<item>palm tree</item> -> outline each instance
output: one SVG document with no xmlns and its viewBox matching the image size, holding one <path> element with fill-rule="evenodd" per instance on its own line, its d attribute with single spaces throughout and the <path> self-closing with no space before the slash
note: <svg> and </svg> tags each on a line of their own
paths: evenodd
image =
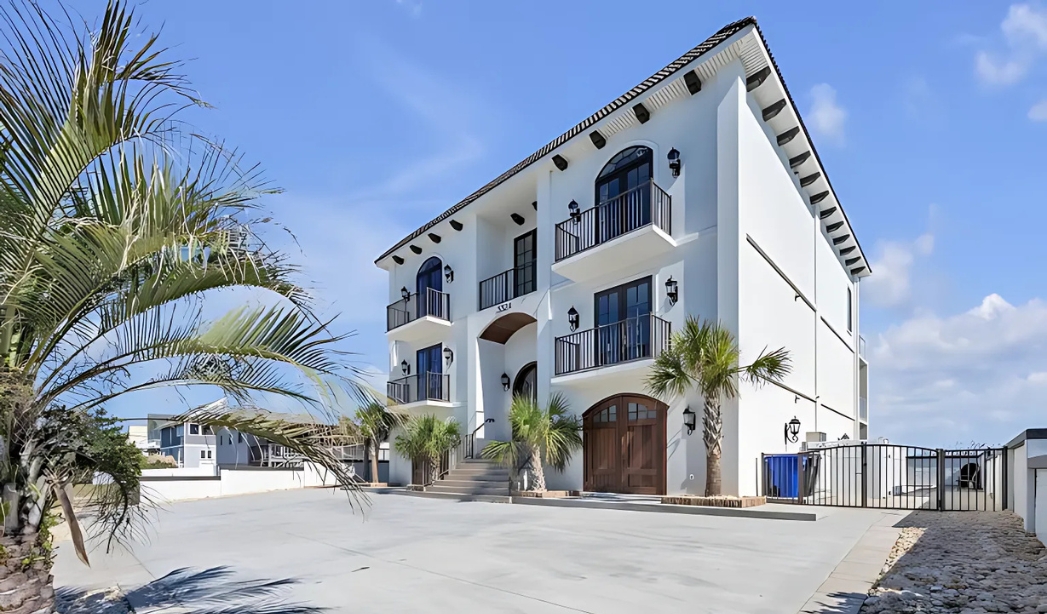
<svg viewBox="0 0 1047 614">
<path fill-rule="evenodd" d="M 398 454 L 409 459 L 414 463 L 422 463 L 426 468 L 428 473 L 426 477 L 429 485 L 439 479 L 439 467 L 442 456 L 461 441 L 458 422 L 452 419 L 443 421 L 431 414 L 408 418 L 404 426 L 404 432 L 396 437 L 394 447 Z"/>
<path fill-rule="evenodd" d="M 185 106 L 205 106 L 153 36 L 138 36 L 136 16 L 119 0 L 111 0 L 94 31 L 68 17 L 61 23 L 35 4 L 11 0 L 0 19 L 0 409 L 0 470 L 4 535 L 0 540 L 7 560 L 24 561 L 18 569 L 0 568 L 0 584 L 15 571 L 27 574 L 3 604 L 19 611 L 49 611 L 53 608 L 47 528 L 54 520 L 55 501 L 61 507 L 80 558 L 87 563 L 85 539 L 72 505 L 71 484 L 84 470 L 109 474 L 111 484 L 84 501 L 92 533 L 113 543 L 133 536 L 143 516 L 133 499 L 138 473 L 85 448 L 81 418 L 130 393 L 170 386 L 216 388 L 238 403 L 273 395 L 293 399 L 330 416 L 340 392 L 370 398 L 336 346 L 342 339 L 315 315 L 307 291 L 293 280 L 297 269 L 263 240 L 271 219 L 259 211 L 258 197 L 272 192 L 254 167 L 242 168 L 240 156 L 181 128 L 177 113 Z M 348 489 L 356 488 L 347 470 L 329 449 L 328 435 L 272 417 L 224 410 L 193 413 L 177 418 L 237 430 L 282 444 L 328 469 Z M 213 318 L 224 289 L 225 301 L 248 304 Z"/>
<path fill-rule="evenodd" d="M 355 416 L 356 429 L 362 441 L 369 451 L 371 464 L 371 479 L 372 483 L 378 482 L 378 454 L 380 444 L 388 439 L 392 430 L 396 427 L 402 425 L 406 418 L 401 414 L 390 410 L 379 402 L 375 401 L 366 404 L 357 409 Z"/>
<path fill-rule="evenodd" d="M 573 453 L 582 447 L 581 426 L 578 417 L 571 414 L 569 405 L 562 394 L 557 393 L 552 396 L 547 407 L 543 408 L 537 401 L 529 396 L 515 395 L 508 413 L 512 431 L 512 440 L 507 442 L 493 441 L 487 444 L 481 452 L 481 456 L 496 460 L 516 470 L 522 459 L 526 460 L 533 476 L 531 490 L 546 491 L 546 484 L 543 464 L 547 464 L 559 471 L 563 471 L 569 462 Z"/>
<path fill-rule="evenodd" d="M 664 398 L 684 394 L 692 387 L 696 388 L 704 398 L 703 437 L 707 455 L 706 497 L 721 495 L 721 465 L 723 420 L 721 410 L 721 401 L 739 396 L 738 380 L 757 385 L 767 382 L 780 382 L 791 370 L 789 352 L 783 348 L 769 352 L 765 350 L 750 365 L 739 365 L 740 350 L 733 334 L 718 324 L 688 316 L 683 329 L 673 335 L 670 347 L 657 357 L 646 382 L 648 388 L 654 395 Z"/>
</svg>

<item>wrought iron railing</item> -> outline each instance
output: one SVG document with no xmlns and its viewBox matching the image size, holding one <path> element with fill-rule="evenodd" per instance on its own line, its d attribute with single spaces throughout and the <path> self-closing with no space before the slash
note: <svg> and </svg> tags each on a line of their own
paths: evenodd
<svg viewBox="0 0 1047 614">
<path fill-rule="evenodd" d="M 647 314 L 559 337 L 555 341 L 555 375 L 562 375 L 630 361 L 655 357 L 669 347 L 671 332 L 670 323 L 652 314 Z"/>
<path fill-rule="evenodd" d="M 387 331 L 392 330 L 420 318 L 428 316 L 444 320 L 450 321 L 450 299 L 449 294 L 428 287 L 422 296 L 416 293 L 387 306 Z"/>
<path fill-rule="evenodd" d="M 482 310 L 530 293 L 535 291 L 536 287 L 537 262 L 534 261 L 508 270 L 484 280 L 479 283 L 479 309 Z"/>
<path fill-rule="evenodd" d="M 559 261 L 646 226 L 653 225 L 671 235 L 671 197 L 653 182 L 649 181 L 569 218 L 556 226 L 555 247 L 555 260 Z"/>
<path fill-rule="evenodd" d="M 450 394 L 449 374 L 427 372 L 391 381 L 387 384 L 387 396 L 398 404 L 405 404 L 428 400 L 450 402 Z"/>
</svg>

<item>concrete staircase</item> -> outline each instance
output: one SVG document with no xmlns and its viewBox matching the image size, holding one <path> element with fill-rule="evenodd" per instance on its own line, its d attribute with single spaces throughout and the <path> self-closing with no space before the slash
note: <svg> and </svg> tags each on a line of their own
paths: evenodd
<svg viewBox="0 0 1047 614">
<path fill-rule="evenodd" d="M 441 479 L 421 492 L 412 493 L 417 495 L 466 501 L 480 501 L 502 503 L 511 503 L 508 468 L 492 461 L 480 459 L 464 459 L 456 468 L 451 470 Z"/>
</svg>

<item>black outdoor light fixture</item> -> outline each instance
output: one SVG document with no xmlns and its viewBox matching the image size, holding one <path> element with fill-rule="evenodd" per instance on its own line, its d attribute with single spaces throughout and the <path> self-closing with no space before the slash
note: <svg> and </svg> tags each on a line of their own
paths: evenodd
<svg viewBox="0 0 1047 614">
<path fill-rule="evenodd" d="M 503 390 L 508 391 L 510 388 L 511 379 L 505 372 L 501 376 L 501 381 L 503 388 Z"/>
<path fill-rule="evenodd" d="M 573 199 L 568 205 L 570 218 L 577 223 L 580 216 L 580 208 L 578 203 Z"/>
<path fill-rule="evenodd" d="M 405 285 L 401 290 L 401 296 L 405 301 L 410 299 L 410 293 L 408 289 L 407 289 Z"/>
<path fill-rule="evenodd" d="M 668 298 L 670 305 L 675 305 L 678 299 L 678 283 L 670 276 L 665 283 L 667 300 Z"/>
<path fill-rule="evenodd" d="M 410 367 L 409 363 L 405 360 L 404 359 L 401 363 L 401 365 L 402 373 L 406 376 L 410 374 Z"/>
<path fill-rule="evenodd" d="M 801 422 L 795 417 L 785 424 L 784 432 L 786 443 L 796 443 L 798 440 L 798 435 L 800 430 Z"/>
<path fill-rule="evenodd" d="M 453 282 L 454 278 L 454 272 L 449 264 L 444 266 L 444 272 L 445 278 L 448 283 Z"/>
<path fill-rule="evenodd" d="M 677 149 L 673 148 L 667 153 L 667 158 L 669 162 L 669 167 L 672 172 L 672 177 L 678 177 L 681 169 L 680 153 Z"/>
<path fill-rule="evenodd" d="M 687 434 L 689 435 L 693 433 L 696 427 L 696 413 L 687 406 L 683 412 L 683 421 L 684 425 L 687 429 Z"/>
<path fill-rule="evenodd" d="M 579 314 L 576 309 L 572 306 L 568 312 L 568 321 L 572 332 L 578 329 L 579 323 Z"/>
<path fill-rule="evenodd" d="M 443 355 L 448 366 L 453 362 L 453 351 L 449 348 L 443 348 Z"/>
</svg>

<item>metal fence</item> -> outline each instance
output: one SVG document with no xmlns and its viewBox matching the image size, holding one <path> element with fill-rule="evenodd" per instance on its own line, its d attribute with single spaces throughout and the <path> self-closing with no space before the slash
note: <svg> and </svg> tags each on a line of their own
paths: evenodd
<svg viewBox="0 0 1047 614">
<path fill-rule="evenodd" d="M 559 261 L 633 231 L 653 224 L 671 236 L 671 197 L 651 180 L 584 211 L 572 214 L 571 218 L 556 225 L 555 232 L 555 261 Z"/>
<path fill-rule="evenodd" d="M 811 505 L 917 510 L 962 511 L 999 511 L 1007 508 L 1007 462 L 1005 449 L 995 448 L 953 450 L 888 444 L 857 443 L 820 447 L 796 454 L 764 454 L 761 461 L 763 494 L 774 501 Z"/>
</svg>

